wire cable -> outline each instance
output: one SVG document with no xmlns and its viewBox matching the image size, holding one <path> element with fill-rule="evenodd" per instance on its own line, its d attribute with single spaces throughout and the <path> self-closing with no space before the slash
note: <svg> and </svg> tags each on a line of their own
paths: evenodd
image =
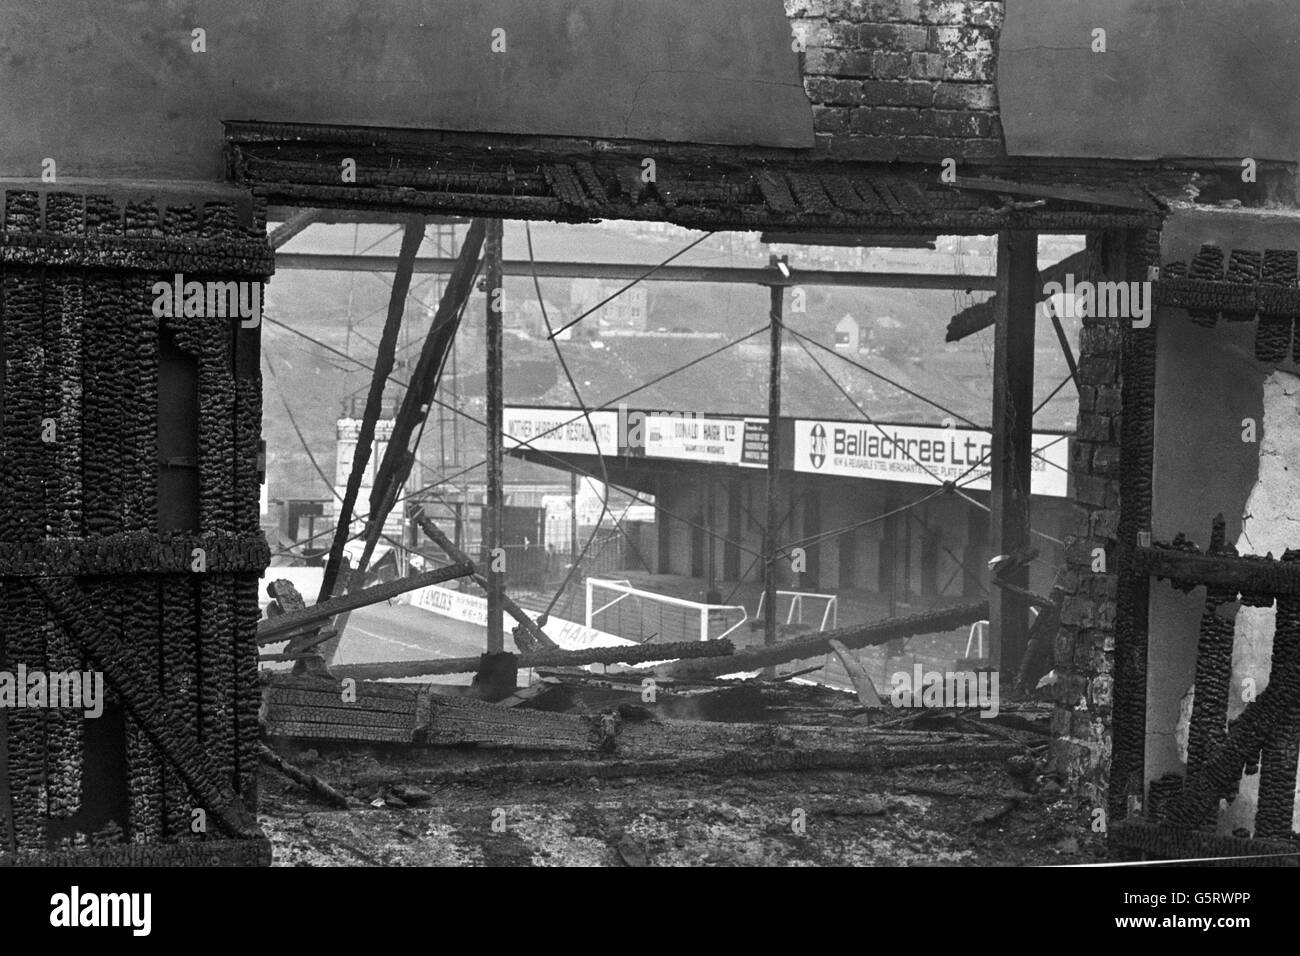
<svg viewBox="0 0 1300 956">
<path fill-rule="evenodd" d="M 530 224 L 525 220 L 525 229 L 532 280 L 541 314 L 557 358 L 576 400 L 581 408 L 590 433 L 602 476 L 602 501 L 601 512 L 581 552 L 572 561 L 568 572 L 548 604 L 540 620 L 546 619 L 569 584 L 596 538 L 605 517 L 609 512 L 609 481 L 605 458 L 601 453 L 599 437 L 591 418 L 591 413 L 584 401 L 568 366 L 551 325 L 537 274 Z"/>
<path fill-rule="evenodd" d="M 551 331 L 549 336 L 552 340 L 558 335 L 575 325 L 617 297 L 635 286 L 712 236 L 714 232 L 710 231 L 701 236 L 679 251 L 650 269 L 557 330 Z"/>
</svg>

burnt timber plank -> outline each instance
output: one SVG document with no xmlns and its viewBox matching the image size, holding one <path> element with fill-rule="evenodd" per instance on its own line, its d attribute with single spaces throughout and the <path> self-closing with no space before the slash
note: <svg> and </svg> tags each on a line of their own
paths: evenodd
<svg viewBox="0 0 1300 956">
<path fill-rule="evenodd" d="M 345 545 L 350 537 L 353 512 L 370 460 L 376 425 L 382 406 L 383 391 L 394 366 L 398 334 L 401 326 L 412 275 L 412 265 L 424 238 L 424 221 L 413 217 L 405 224 L 385 322 L 380 338 L 373 373 L 344 496 L 340 504 L 336 533 L 332 541 L 317 602 L 322 603 L 334 597 Z M 333 656 L 333 644 L 326 646 L 324 656 L 327 662 Z"/>
<path fill-rule="evenodd" d="M 353 703 L 344 702 L 341 694 L 335 690 L 324 690 L 320 691 L 271 686 L 267 700 L 278 705 L 311 707 L 329 709 L 354 710 L 408 714 L 414 712 L 414 693 L 409 699 L 373 696 L 363 696 Z"/>
<path fill-rule="evenodd" d="M 265 724 L 264 735 L 272 737 L 280 736 L 307 739 L 391 743 L 413 743 L 413 738 L 411 730 L 391 728 L 364 727 L 330 723 L 326 724 L 284 720 Z"/>
<path fill-rule="evenodd" d="M 405 772 L 399 779 L 425 786 L 518 783 L 542 783 L 575 779 L 670 776 L 699 773 L 728 777 L 737 775 L 812 770 L 837 770 L 849 772 L 870 772 L 898 767 L 1000 761 L 1024 750 L 1016 744 L 969 737 L 958 739 L 926 740 L 918 733 L 917 739 L 900 740 L 887 736 L 861 747 L 817 750 L 771 747 L 745 752 L 700 753 L 683 756 L 542 760 L 514 760 L 483 766 L 424 773 L 413 779 Z M 385 774 L 374 774 L 366 782 L 388 782 Z"/>
<path fill-rule="evenodd" d="M 482 220 L 474 219 L 469 227 L 423 344 L 414 371 L 410 376 L 383 455 L 373 479 L 364 548 L 358 567 L 363 571 L 367 567 L 397 495 L 410 473 L 415 457 L 410 450 L 416 430 L 427 418 L 468 297 L 488 225 Z M 468 559 L 452 559 L 468 566 Z"/>
<path fill-rule="evenodd" d="M 1173 860 L 1206 860 L 1205 865 L 1300 866 L 1300 847 L 1292 841 L 1251 839 L 1184 829 L 1138 820 L 1124 820 L 1109 828 L 1108 840 L 1112 845 Z"/>
<path fill-rule="evenodd" d="M 512 616 L 520 626 L 515 632 L 515 640 L 521 651 L 528 652 L 539 648 L 558 649 L 558 645 L 542 630 L 538 624 L 503 591 L 500 597 L 504 611 Z M 437 544 L 452 561 L 469 567 L 471 571 L 470 577 L 479 587 L 486 591 L 489 582 L 478 570 L 470 558 L 455 545 L 425 514 L 422 507 L 416 506 L 410 516 L 427 536 Z M 530 637 L 533 646 L 523 646 L 529 642 Z"/>
<path fill-rule="evenodd" d="M 425 742 L 435 745 L 493 745 L 529 750 L 566 750 L 584 752 L 609 752 L 623 758 L 668 760 L 696 756 L 713 762 L 724 755 L 747 756 L 759 764 L 779 753 L 793 758 L 788 768 L 798 768 L 801 754 L 860 754 L 876 747 L 872 762 L 883 764 L 882 748 L 917 749 L 918 762 L 941 762 L 975 742 L 966 734 L 890 732 L 855 726 L 806 726 L 665 719 L 661 720 L 625 721 L 606 713 L 592 716 L 552 713 L 505 707 L 477 700 L 431 695 Z M 999 741 L 1009 753 L 1023 751 L 1023 745 Z M 786 769 L 774 766 L 759 769 Z"/>
<path fill-rule="evenodd" d="M 1200 585 L 1235 588 L 1238 593 L 1279 596 L 1300 596 L 1300 566 L 1261 556 L 1235 556 L 1215 555 L 1158 547 L 1140 547 L 1134 550 L 1137 569 L 1151 576 L 1167 579 L 1175 586 L 1192 587 Z"/>
<path fill-rule="evenodd" d="M 1027 183 L 987 177 L 958 177 L 952 188 L 1054 199 L 1090 205 L 1110 206 L 1152 213 L 1159 211 L 1155 201 L 1140 191 L 1140 187 L 1128 188 L 1119 187 L 1111 188 L 1052 183 Z"/>
<path fill-rule="evenodd" d="M 75 583 L 61 579 L 37 580 L 34 585 L 56 618 L 80 644 L 89 659 L 96 664 L 130 716 L 135 720 L 153 745 L 172 763 L 183 783 L 235 837 L 261 838 L 261 831 L 239 797 L 217 777 L 206 749 L 183 722 L 175 718 L 166 700 L 154 687 L 150 679 L 132 663 L 133 657 L 123 646 L 119 631 L 110 627 L 102 612 Z"/>
<path fill-rule="evenodd" d="M 339 708 L 296 705 L 287 705 L 273 697 L 265 718 L 267 726 L 293 722 L 368 729 L 375 728 L 413 733 L 415 727 L 416 714 L 414 705 L 407 713 L 361 709 L 348 710 Z"/>
<path fill-rule="evenodd" d="M 341 698 L 342 688 L 340 681 L 321 676 L 287 674 L 281 673 L 263 674 L 263 685 L 281 689 L 293 689 L 325 693 Z M 376 697 L 404 701 L 414 697 L 418 689 L 416 685 L 358 681 L 354 688 L 358 701 Z"/>
<path fill-rule="evenodd" d="M 363 590 L 349 593 L 314 605 L 301 611 L 291 612 L 260 622 L 258 628 L 258 644 L 267 644 L 282 641 L 297 631 L 322 622 L 343 612 L 385 601 L 404 593 L 449 580 L 469 576 L 473 570 L 471 565 L 454 564 Z"/>
<path fill-rule="evenodd" d="M 720 676 L 726 674 L 752 670 L 796 660 L 817 658 L 832 652 L 830 641 L 835 640 L 847 648 L 857 648 L 882 644 L 894 640 L 920 634 L 941 633 L 988 617 L 989 603 L 985 601 L 899 618 L 893 618 L 861 625 L 856 625 L 784 642 L 768 647 L 748 648 L 729 657 L 697 661 L 683 660 L 655 668 L 654 672 L 659 678 L 687 680 Z"/>
<path fill-rule="evenodd" d="M 246 866 L 267 867 L 272 865 L 272 849 L 270 841 L 260 836 L 246 839 L 210 839 L 169 844 L 154 843 L 107 846 L 68 850 L 21 850 L 16 853 L 0 856 L 0 868 L 39 867 L 44 868 L 57 867 L 80 868 L 88 867 L 153 866 L 218 867 Z"/>
<path fill-rule="evenodd" d="M 517 668 L 576 666 L 597 663 L 603 664 L 636 663 L 703 657 L 712 658 L 724 657 L 735 651 L 731 640 L 719 640 L 588 648 L 574 651 L 551 650 L 522 654 L 517 661 Z M 481 664 L 479 656 L 418 661 L 344 665 L 334 667 L 331 672 L 338 678 L 377 679 L 476 672 Z"/>
<path fill-rule="evenodd" d="M 996 294 L 983 302 L 972 304 L 952 317 L 947 327 L 945 342 L 954 342 L 994 325 L 998 303 Z M 1068 275 L 1073 274 L 1078 281 L 1090 276 L 1088 251 L 1084 249 L 1039 272 L 1037 288 L 1039 301 L 1048 298 L 1041 292 L 1048 283 L 1057 282 L 1064 286 Z"/>
</svg>

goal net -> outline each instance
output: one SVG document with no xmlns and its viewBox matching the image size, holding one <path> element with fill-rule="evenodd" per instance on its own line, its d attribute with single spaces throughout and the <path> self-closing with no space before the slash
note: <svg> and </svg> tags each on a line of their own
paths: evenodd
<svg viewBox="0 0 1300 956">
<path fill-rule="evenodd" d="M 635 588 L 626 580 L 588 578 L 586 582 L 586 626 L 640 643 L 665 643 L 717 639 L 727 635 L 744 624 L 748 616 L 742 605 L 711 605 Z"/>
</svg>

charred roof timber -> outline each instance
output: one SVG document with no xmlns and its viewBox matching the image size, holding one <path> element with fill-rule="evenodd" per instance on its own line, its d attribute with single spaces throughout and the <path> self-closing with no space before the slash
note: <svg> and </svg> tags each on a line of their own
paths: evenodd
<svg viewBox="0 0 1300 956">
<path fill-rule="evenodd" d="M 708 230 L 809 230 L 822 232 L 975 233 L 1018 228 L 1063 232 L 1155 225 L 1162 210 L 1137 175 L 1121 176 L 1115 171 L 1038 168 L 945 181 L 938 166 L 822 161 L 798 152 L 527 137 L 227 122 L 227 161 L 231 177 L 278 203 L 321 207 L 366 205 L 378 210 L 582 222 L 604 219 L 652 220 Z M 1148 169 L 1148 182 L 1174 194 L 1191 175 Z M 356 161 L 356 183 L 341 185 L 336 173 L 345 158 Z M 645 175 L 644 160 L 654 159 L 653 176 Z"/>
</svg>

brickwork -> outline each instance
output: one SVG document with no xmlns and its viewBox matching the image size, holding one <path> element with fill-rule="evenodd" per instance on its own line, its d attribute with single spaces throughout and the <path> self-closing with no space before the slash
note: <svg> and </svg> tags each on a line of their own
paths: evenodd
<svg viewBox="0 0 1300 956">
<path fill-rule="evenodd" d="M 952 157 L 960 162 L 998 159 L 1005 155 L 995 87 L 997 40 L 1003 17 L 1003 3 L 990 0 L 784 0 L 794 36 L 803 44 L 801 62 L 805 89 L 813 105 L 816 149 L 833 157 L 852 160 L 933 162 Z"/>
</svg>

